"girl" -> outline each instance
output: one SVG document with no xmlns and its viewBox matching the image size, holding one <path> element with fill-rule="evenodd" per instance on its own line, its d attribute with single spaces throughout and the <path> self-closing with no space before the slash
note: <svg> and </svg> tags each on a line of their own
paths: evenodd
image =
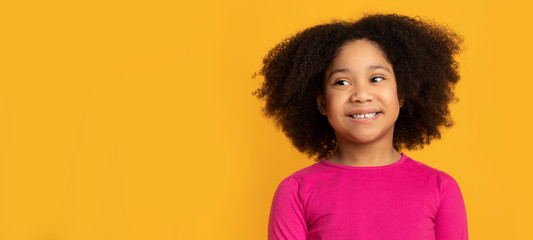
<svg viewBox="0 0 533 240">
<path fill-rule="evenodd" d="M 452 126 L 448 104 L 455 100 L 453 89 L 459 79 L 458 65 L 454 57 L 460 50 L 462 39 L 446 27 L 414 18 L 392 14 L 388 15 L 369 15 L 355 22 L 338 21 L 309 28 L 284 41 L 271 50 L 263 61 L 264 65 L 259 73 L 265 77 L 264 85 L 253 94 L 266 101 L 265 112 L 268 117 L 272 117 L 299 150 L 316 159 L 315 164 L 295 172 L 280 183 L 274 195 L 269 220 L 268 239 L 420 239 L 455 240 L 468 239 L 465 205 L 457 182 L 448 174 L 410 158 L 399 150 L 421 148 L 432 140 L 440 138 L 440 128 Z"/>
</svg>

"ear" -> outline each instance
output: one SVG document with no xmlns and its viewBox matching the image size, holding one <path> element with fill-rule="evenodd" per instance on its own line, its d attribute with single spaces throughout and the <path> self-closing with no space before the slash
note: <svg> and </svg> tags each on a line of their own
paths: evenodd
<svg viewBox="0 0 533 240">
<path fill-rule="evenodd" d="M 326 106 L 324 98 L 322 95 L 318 95 L 317 100 L 317 106 L 321 114 L 325 116 L 326 114 L 326 109 L 325 105 Z"/>
<path fill-rule="evenodd" d="M 401 109 L 405 104 L 405 99 L 403 97 L 399 97 L 399 105 Z"/>
</svg>

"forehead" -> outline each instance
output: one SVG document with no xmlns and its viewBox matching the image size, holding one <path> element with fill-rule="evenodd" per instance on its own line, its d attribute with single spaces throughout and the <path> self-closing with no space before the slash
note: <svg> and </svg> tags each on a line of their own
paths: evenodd
<svg viewBox="0 0 533 240">
<path fill-rule="evenodd" d="M 381 49 L 377 43 L 364 39 L 359 39 L 352 41 L 348 42 L 339 47 L 337 54 L 328 67 L 327 72 L 331 71 L 338 67 L 347 68 L 347 67 L 356 69 L 359 68 L 365 68 L 371 65 L 384 65 L 388 67 L 392 70 L 392 66 L 387 59 L 386 55 Z"/>
</svg>

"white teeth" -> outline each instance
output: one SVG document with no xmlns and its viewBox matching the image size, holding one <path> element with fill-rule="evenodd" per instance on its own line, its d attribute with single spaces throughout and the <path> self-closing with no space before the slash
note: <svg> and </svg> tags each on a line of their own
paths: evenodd
<svg viewBox="0 0 533 240">
<path fill-rule="evenodd" d="M 376 116 L 377 113 L 369 113 L 365 114 L 360 114 L 348 115 L 351 117 L 357 119 L 370 118 Z"/>
</svg>

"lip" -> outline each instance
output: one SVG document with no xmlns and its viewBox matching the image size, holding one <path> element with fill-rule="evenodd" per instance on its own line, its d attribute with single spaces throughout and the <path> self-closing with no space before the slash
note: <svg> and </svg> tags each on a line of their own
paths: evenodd
<svg viewBox="0 0 533 240">
<path fill-rule="evenodd" d="M 365 108 L 367 109 L 358 109 L 350 111 L 347 113 L 347 117 L 349 115 L 361 114 L 374 113 L 379 113 L 377 114 L 382 113 L 379 110 L 370 108 Z"/>
<path fill-rule="evenodd" d="M 377 112 L 377 114 L 373 117 L 370 118 L 356 119 L 349 116 L 346 117 L 350 119 L 350 121 L 354 121 L 356 123 L 361 124 L 368 123 L 372 122 L 376 120 L 380 117 L 382 113 L 381 112 Z M 369 113 L 374 113 L 372 112 L 366 112 Z M 352 114 L 351 114 L 349 115 L 354 115 Z M 375 110 L 374 112 L 376 112 Z"/>
</svg>

